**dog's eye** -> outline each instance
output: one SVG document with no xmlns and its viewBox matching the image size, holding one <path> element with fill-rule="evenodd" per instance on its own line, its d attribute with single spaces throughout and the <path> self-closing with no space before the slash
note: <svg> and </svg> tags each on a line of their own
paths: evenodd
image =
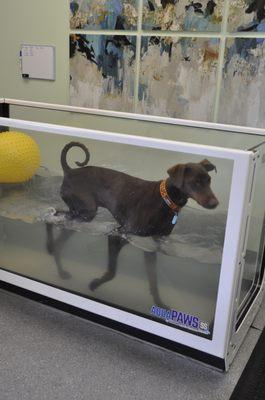
<svg viewBox="0 0 265 400">
<path fill-rule="evenodd" d="M 199 188 L 202 186 L 201 181 L 198 180 L 193 183 L 194 188 L 198 189 Z"/>
</svg>

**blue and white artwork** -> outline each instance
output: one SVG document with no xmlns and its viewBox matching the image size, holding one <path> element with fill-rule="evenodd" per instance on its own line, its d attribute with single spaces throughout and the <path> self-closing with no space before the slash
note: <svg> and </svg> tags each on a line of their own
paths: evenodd
<svg viewBox="0 0 265 400">
<path fill-rule="evenodd" d="M 70 103 L 77 106 L 124 111 L 133 111 L 134 93 L 134 69 L 135 61 L 136 41 L 135 37 L 120 35 L 108 36 L 110 35 L 79 35 L 75 34 L 70 36 Z"/>
<path fill-rule="evenodd" d="M 228 27 L 229 32 L 265 32 L 265 4 L 263 0 L 242 0 L 238 1 L 230 0 L 229 6 Z"/>
<path fill-rule="evenodd" d="M 105 29 L 112 30 L 133 30 L 137 28 L 138 10 L 138 0 L 70 0 L 70 29 L 99 30 Z"/>
<path fill-rule="evenodd" d="M 164 31 L 168 30 L 175 31 L 194 31 L 203 32 L 201 31 L 213 32 L 221 30 L 221 25 L 223 17 L 223 12 L 224 0 L 201 0 L 195 2 L 191 0 L 143 0 L 143 29 L 148 30 L 160 30 Z"/>
<path fill-rule="evenodd" d="M 232 38 L 227 40 L 225 58 L 225 63 L 223 69 L 223 75 L 220 100 L 219 117 L 219 122 L 239 125 L 243 125 L 264 128 L 265 122 L 264 102 L 265 94 L 265 82 L 264 78 L 265 68 L 265 38 Z"/>
<path fill-rule="evenodd" d="M 212 121 L 213 117 L 216 89 L 217 64 L 219 55 L 219 39 L 200 38 L 188 37 L 176 38 L 163 36 L 161 37 L 150 36 L 142 38 L 141 53 L 141 62 L 140 66 L 138 112 L 155 115 L 179 118 L 198 120 Z"/>
</svg>

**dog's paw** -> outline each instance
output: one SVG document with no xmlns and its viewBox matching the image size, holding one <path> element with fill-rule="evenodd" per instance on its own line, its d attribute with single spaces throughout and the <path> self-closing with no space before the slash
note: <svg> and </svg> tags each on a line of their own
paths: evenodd
<svg viewBox="0 0 265 400">
<path fill-rule="evenodd" d="M 91 281 L 89 285 L 88 285 L 90 290 L 93 291 L 95 291 L 100 285 L 101 284 L 100 279 L 93 279 L 95 280 Z"/>
<path fill-rule="evenodd" d="M 167 310 L 171 310 L 171 307 L 170 307 L 164 303 L 160 300 L 159 301 L 155 301 L 155 305 L 159 307 L 160 308 L 166 309 Z"/>
<path fill-rule="evenodd" d="M 62 272 L 61 270 L 59 274 L 62 279 L 68 279 L 72 278 L 72 275 L 68 272 L 63 270 Z"/>
</svg>

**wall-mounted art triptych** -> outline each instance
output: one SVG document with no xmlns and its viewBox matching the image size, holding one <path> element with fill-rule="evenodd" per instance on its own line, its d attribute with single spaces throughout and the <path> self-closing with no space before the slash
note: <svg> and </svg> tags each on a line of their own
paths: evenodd
<svg viewBox="0 0 265 400">
<path fill-rule="evenodd" d="M 139 113 L 196 120 L 212 121 L 242 125 L 263 126 L 265 119 L 261 100 L 265 91 L 264 74 L 265 7 L 256 0 L 202 0 L 198 2 L 186 0 L 70 0 L 70 104 L 79 106 Z M 242 37 L 238 37 L 240 31 Z"/>
</svg>

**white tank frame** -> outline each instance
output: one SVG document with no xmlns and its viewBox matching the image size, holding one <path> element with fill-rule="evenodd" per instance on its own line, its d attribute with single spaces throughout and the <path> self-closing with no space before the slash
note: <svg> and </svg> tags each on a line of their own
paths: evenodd
<svg viewBox="0 0 265 400">
<path fill-rule="evenodd" d="M 113 143 L 120 143 L 143 147 L 154 148 L 218 158 L 233 160 L 234 162 L 226 228 L 216 307 L 212 340 L 207 339 L 148 319 L 98 302 L 36 281 L 32 279 L 23 277 L 0 269 L 0 280 L 73 306 L 155 335 L 223 359 L 227 370 L 246 334 L 259 308 L 264 290 L 264 280 L 259 292 L 247 313 L 237 332 L 234 332 L 238 282 L 242 272 L 246 242 L 247 220 L 251 212 L 251 205 L 249 201 L 252 184 L 253 169 L 258 156 L 258 152 L 232 149 L 167 140 L 108 132 L 44 123 L 0 117 L 0 126 L 58 135 L 63 135 Z M 211 129 L 224 130 L 233 132 L 250 133 L 265 136 L 265 130 L 252 128 L 244 128 L 192 121 L 176 120 L 160 117 L 156 117 L 157 122 L 162 122 Z M 4 103 L 22 106 L 53 109 L 63 111 L 80 112 L 80 108 L 75 107 L 8 99 L 0 99 L 0 103 Z M 107 112 L 111 116 L 126 118 L 125 113 Z M 140 119 L 154 121 L 154 117 L 140 115 Z M 84 110 L 88 113 L 98 114 L 98 110 Z M 134 114 L 134 119 L 139 118 Z"/>
<path fill-rule="evenodd" d="M 57 111 L 62 111 L 83 114 L 112 117 L 124 119 L 147 121 L 175 125 L 204 128 L 207 129 L 213 129 L 217 130 L 250 134 L 260 135 L 265 136 L 265 129 L 259 128 L 233 125 L 191 120 L 189 120 L 159 116 L 124 112 L 91 108 L 87 108 L 53 103 L 41 102 L 7 98 L 0 98 L 0 104 L 5 103 L 10 105 L 33 108 L 43 109 Z"/>
</svg>

